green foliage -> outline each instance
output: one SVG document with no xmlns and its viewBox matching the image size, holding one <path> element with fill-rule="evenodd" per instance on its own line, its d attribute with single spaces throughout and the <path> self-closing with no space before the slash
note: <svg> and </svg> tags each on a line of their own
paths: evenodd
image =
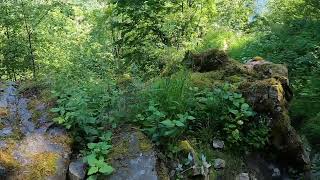
<svg viewBox="0 0 320 180">
<path fill-rule="evenodd" d="M 212 91 L 206 90 L 197 94 L 198 101 L 195 113 L 196 113 L 195 117 L 203 120 L 194 125 L 200 130 L 203 129 L 203 124 L 206 125 L 205 129 L 209 129 L 213 132 L 219 132 L 214 136 L 220 136 L 225 139 L 229 146 L 232 147 L 254 149 L 258 149 L 264 147 L 268 139 L 269 126 L 263 121 L 252 122 L 255 118 L 262 119 L 258 117 L 254 117 L 255 113 L 249 105 L 245 101 L 241 94 L 233 91 L 234 87 L 226 83 L 223 87 L 217 88 Z M 259 127 L 259 129 L 255 128 Z"/>
<path fill-rule="evenodd" d="M 111 79 L 107 82 L 103 81 L 97 77 L 94 81 L 92 78 L 95 77 L 91 74 L 90 78 L 76 79 L 67 79 L 62 77 L 55 82 L 53 94 L 57 100 L 57 105 L 51 111 L 60 115 L 54 119 L 55 122 L 64 126 L 71 131 L 79 149 L 86 149 L 85 145 L 87 144 L 86 161 L 88 163 L 89 167 L 88 173 L 89 179 L 96 179 L 100 174 L 107 175 L 111 174 L 113 172 L 113 168 L 107 163 L 107 156 L 111 148 L 111 129 L 116 126 L 115 121 L 117 103 L 120 93 L 114 86 Z M 91 73 L 86 72 L 88 76 Z"/>
<path fill-rule="evenodd" d="M 107 163 L 106 164 L 106 159 L 111 147 L 111 132 L 107 132 L 109 133 L 105 133 L 100 139 L 101 141 L 97 143 L 89 143 L 88 146 L 88 150 L 89 148 L 88 154 L 85 159 L 89 166 L 88 173 L 88 179 L 97 179 L 97 174 L 109 175 L 114 171 L 112 167 Z"/>
<path fill-rule="evenodd" d="M 202 45 L 197 48 L 201 51 L 209 48 L 216 47 L 226 49 L 231 57 L 238 60 L 245 61 L 253 57 L 258 56 L 275 63 L 287 64 L 289 71 L 289 78 L 293 88 L 295 96 L 290 110 L 291 116 L 303 122 L 313 118 L 319 113 L 319 100 L 320 96 L 319 91 L 320 85 L 318 81 L 320 77 L 319 44 L 320 40 L 319 31 L 319 3 L 312 0 L 282 0 L 280 1 L 270 1 L 267 12 L 253 21 L 244 31 L 234 31 L 227 28 L 221 30 L 217 29 L 213 31 L 209 31 L 204 37 Z"/>
<path fill-rule="evenodd" d="M 111 7 L 110 21 L 116 58 L 120 60 L 123 66 L 136 74 L 141 74 L 147 78 L 153 77 L 163 70 L 167 64 L 171 65 L 171 58 L 167 60 L 168 50 L 176 49 L 176 52 L 170 53 L 170 57 L 174 57 L 176 53 L 181 54 L 188 48 L 193 48 L 199 40 L 199 38 L 205 30 L 208 22 L 208 17 L 213 15 L 215 10 L 213 2 L 201 0 L 191 1 L 180 0 L 176 1 L 153 0 L 149 1 L 142 0 L 140 1 L 125 1 L 116 0 L 112 1 L 113 6 Z"/>
<path fill-rule="evenodd" d="M 176 138 L 184 132 L 187 128 L 188 121 L 194 120 L 194 117 L 190 115 L 190 107 L 193 100 L 191 91 L 188 85 L 189 83 L 189 77 L 188 72 L 182 71 L 168 78 L 163 78 L 155 80 L 151 85 L 140 94 L 139 106 L 138 104 L 133 107 L 137 113 L 135 116 L 136 118 L 135 122 L 142 126 L 145 130 L 153 139 L 155 141 L 159 142 L 163 140 L 167 140 L 171 138 Z"/>
<path fill-rule="evenodd" d="M 72 129 L 75 134 L 76 140 L 77 138 L 80 142 L 82 138 L 92 141 L 99 137 L 99 133 L 105 125 L 107 123 L 111 123 L 112 119 L 108 116 L 110 112 L 106 112 L 106 110 L 116 104 L 116 101 L 119 94 L 117 90 L 113 86 L 111 81 L 107 82 L 104 82 L 98 79 L 94 81 L 86 81 L 86 79 L 82 79 L 82 82 L 78 81 L 72 81 L 72 79 L 67 80 L 62 78 L 55 84 L 55 89 L 52 94 L 57 98 L 57 107 L 52 109 L 52 112 L 55 112 L 59 114 L 59 117 L 55 118 L 55 121 L 59 123 L 64 125 L 68 129 Z M 77 84 L 77 86 L 73 85 Z"/>
<path fill-rule="evenodd" d="M 202 142 L 213 137 L 219 137 L 227 142 L 229 147 L 248 149 L 262 149 L 268 140 L 269 128 L 268 120 L 264 117 L 256 115 L 235 88 L 227 85 L 210 89 L 200 89 L 191 85 L 188 71 L 181 71 L 180 63 L 187 50 L 204 51 L 211 48 L 218 48 L 226 51 L 234 58 L 244 61 L 256 56 L 260 56 L 273 62 L 288 64 L 290 80 L 295 92 L 295 98 L 291 107 L 291 115 L 308 119 L 302 129 L 311 142 L 318 143 L 320 122 L 318 122 L 320 94 L 320 67 L 319 2 L 315 0 L 271 0 L 267 12 L 263 14 L 255 14 L 253 0 L 219 0 L 215 1 L 201 0 L 178 0 L 174 1 L 156 0 L 112 0 L 107 2 L 99 1 L 68 1 L 52 0 L 41 2 L 30 0 L 20 1 L 4 0 L 0 5 L 0 79 L 24 80 L 37 75 L 42 82 L 52 85 L 53 94 L 57 101 L 56 107 L 51 110 L 57 114 L 55 122 L 64 126 L 73 134 L 80 149 L 86 149 L 87 161 L 90 167 L 89 174 L 92 180 L 100 174 L 110 174 L 113 170 L 106 162 L 107 154 L 111 147 L 111 134 L 107 133 L 117 124 L 122 117 L 131 117 L 125 122 L 138 124 L 157 144 L 165 145 L 186 135 L 199 136 Z M 123 74 L 129 74 L 131 79 L 154 80 L 140 83 L 147 86 L 141 89 L 130 83 L 117 86 L 115 79 L 120 81 Z"/>
<path fill-rule="evenodd" d="M 318 115 L 308 120 L 303 127 L 302 132 L 305 134 L 309 141 L 315 145 L 319 146 L 320 144 L 319 138 L 320 136 L 320 112 Z"/>
<path fill-rule="evenodd" d="M 241 94 L 234 92 L 235 87 L 227 84 L 222 87 L 213 90 L 207 89 L 202 90 L 191 86 L 188 72 L 182 71 L 170 77 L 157 79 L 145 89 L 139 97 L 141 98 L 138 105 L 134 105 L 135 112 L 135 123 L 141 126 L 152 139 L 158 143 L 165 144 L 171 141 L 172 142 L 180 137 L 184 134 L 188 134 L 188 129 L 192 129 L 193 134 L 197 134 L 204 129 L 208 129 L 211 132 L 217 132 L 211 136 L 218 136 L 226 140 L 230 147 L 244 147 L 250 149 L 262 148 L 266 143 L 268 139 L 269 126 L 264 121 L 252 122 L 254 118 L 255 114 L 252 109 L 245 101 Z M 208 137 L 208 134 L 203 135 Z"/>
</svg>

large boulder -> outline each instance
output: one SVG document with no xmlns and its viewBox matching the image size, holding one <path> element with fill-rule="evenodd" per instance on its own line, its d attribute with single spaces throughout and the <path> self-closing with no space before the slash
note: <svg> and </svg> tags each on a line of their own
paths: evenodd
<svg viewBox="0 0 320 180">
<path fill-rule="evenodd" d="M 71 140 L 67 134 L 63 129 L 56 127 L 51 127 L 52 123 L 48 119 L 48 109 L 46 105 L 34 99 L 30 99 L 18 96 L 14 83 L 1 84 L 3 89 L 0 95 L 0 108 L 3 112 L 7 112 L 1 114 L 0 139 L 0 179 L 24 179 L 28 180 L 35 179 L 58 180 L 66 179 L 69 157 L 71 150 Z"/>
<path fill-rule="evenodd" d="M 194 72 L 191 76 L 192 82 L 199 87 L 211 87 L 220 86 L 224 83 L 229 83 L 235 85 L 237 87 L 237 91 L 242 93 L 249 104 L 253 107 L 254 111 L 265 115 L 270 120 L 271 128 L 271 134 L 270 139 L 272 147 L 279 155 L 279 157 L 284 157 L 290 164 L 300 169 L 307 170 L 310 168 L 310 162 L 309 157 L 303 145 L 301 138 L 292 126 L 288 113 L 288 106 L 293 96 L 289 83 L 287 66 L 280 64 L 275 64 L 258 57 L 252 59 L 244 64 L 238 62 L 222 55 L 220 60 L 216 59 L 221 52 L 216 50 L 211 50 L 202 54 L 191 54 L 189 53 L 187 57 L 193 62 L 197 62 L 200 57 L 207 57 L 202 59 L 202 61 L 214 62 L 225 62 L 223 63 L 216 63 L 215 67 L 208 69 L 212 71 L 200 71 L 204 68 L 193 68 Z M 200 64 L 206 64 L 208 63 L 202 62 Z M 212 59 L 209 57 L 215 57 Z"/>
<path fill-rule="evenodd" d="M 153 180 L 168 179 L 168 173 L 165 168 L 161 167 L 152 143 L 144 134 L 137 130 L 133 128 L 122 128 L 121 133 L 114 136 L 112 152 L 109 155 L 111 163 L 115 170 L 113 174 L 105 178 L 109 180 L 139 180 L 144 179 Z"/>
</svg>

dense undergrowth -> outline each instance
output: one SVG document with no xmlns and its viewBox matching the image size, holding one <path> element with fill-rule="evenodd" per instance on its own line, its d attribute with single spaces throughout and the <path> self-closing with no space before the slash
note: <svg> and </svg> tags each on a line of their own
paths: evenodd
<svg viewBox="0 0 320 180">
<path fill-rule="evenodd" d="M 112 167 L 107 163 L 108 153 L 112 147 L 111 140 L 113 129 L 124 124 L 139 127 L 158 145 L 164 149 L 169 157 L 175 157 L 181 150 L 178 142 L 189 137 L 195 137 L 199 139 L 198 143 L 210 144 L 211 140 L 206 137 L 213 137 L 225 140 L 226 144 L 230 150 L 243 151 L 253 151 L 264 147 L 268 140 L 269 127 L 262 117 L 256 117 L 256 114 L 232 85 L 226 84 L 210 89 L 197 87 L 192 84 L 190 72 L 186 70 L 182 70 L 168 77 L 155 78 L 142 86 L 129 77 L 126 88 L 121 87 L 111 78 L 106 82 L 97 80 L 93 81 L 85 78 L 80 81 L 67 81 L 62 78 L 54 83 L 52 92 L 57 101 L 56 107 L 51 110 L 58 115 L 54 121 L 70 129 L 78 147 L 85 155 L 90 168 L 88 174 L 92 178 L 96 178 L 95 174 L 99 173 L 107 175 L 113 171 Z M 125 107 L 121 103 L 126 98 Z M 260 123 L 253 123 L 258 119 Z"/>
<path fill-rule="evenodd" d="M 84 155 L 90 167 L 88 174 L 90 178 L 96 178 L 98 174 L 109 174 L 114 170 L 108 163 L 108 153 L 112 147 L 111 141 L 113 129 L 125 124 L 131 124 L 138 127 L 172 158 L 179 152 L 178 140 L 195 138 L 202 147 L 211 142 L 213 137 L 224 139 L 231 153 L 261 149 L 268 143 L 269 128 L 265 118 L 257 115 L 232 85 L 226 83 L 210 88 L 198 87 L 191 82 L 190 73 L 181 64 L 184 55 L 188 50 L 203 51 L 213 48 L 224 49 L 232 58 L 244 62 L 256 56 L 260 56 L 269 61 L 286 64 L 289 69 L 289 74 L 295 97 L 290 109 L 293 122 L 315 147 L 319 145 L 320 129 L 319 113 L 320 105 L 320 64 L 319 3 L 312 0 L 292 0 L 270 1 L 267 13 L 255 14 L 255 19 L 251 22 L 248 17 L 254 13 L 254 2 L 247 0 L 236 1 L 231 0 L 219 1 L 167 1 L 161 0 L 139 1 L 121 1 L 113 0 L 106 3 L 70 2 L 54 1 L 42 4 L 29 0 L 23 3 L 11 1 L 0 4 L 0 43 L 1 79 L 22 81 L 31 78 L 40 84 L 47 84 L 56 103 L 56 107 L 52 109 L 56 116 L 53 120 L 68 129 L 77 143 L 76 150 Z"/>
</svg>

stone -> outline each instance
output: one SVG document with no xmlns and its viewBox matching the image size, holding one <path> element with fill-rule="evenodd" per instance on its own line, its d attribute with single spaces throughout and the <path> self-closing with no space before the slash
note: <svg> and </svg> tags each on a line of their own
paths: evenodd
<svg viewBox="0 0 320 180">
<path fill-rule="evenodd" d="M 288 75 L 288 70 L 286 66 L 281 64 L 275 64 L 267 61 L 262 58 L 257 57 L 244 64 L 231 59 L 222 64 L 209 68 L 210 71 L 200 70 L 196 69 L 194 73 L 191 74 L 191 80 L 194 85 L 200 88 L 212 88 L 221 86 L 226 83 L 234 84 L 234 90 L 241 93 L 248 103 L 258 115 L 263 115 L 266 119 L 271 130 L 269 139 L 270 145 L 268 145 L 278 157 L 287 162 L 290 166 L 294 166 L 298 170 L 309 170 L 311 166 L 310 158 L 299 135 L 292 126 L 288 111 L 288 108 L 293 96 L 293 92 L 290 87 Z M 200 54 L 189 54 L 190 57 L 193 57 L 194 61 L 199 61 L 196 59 L 205 59 L 212 56 L 214 57 L 215 51 L 213 50 Z"/>
<path fill-rule="evenodd" d="M 16 88 L 13 83 L 8 83 L 0 95 L 0 105 L 8 107 L 8 116 L 6 119 L 5 127 L 1 131 L 2 135 L 6 135 L 6 138 L 0 142 L 1 149 L 0 154 L 0 177 L 5 172 L 6 179 L 27 179 L 62 180 L 66 179 L 71 151 L 71 139 L 65 131 L 58 131 L 59 128 L 52 127 L 45 131 L 38 133 L 42 127 L 37 123 L 38 119 L 34 119 L 32 115 L 32 109 L 29 109 L 28 103 L 29 105 L 30 100 L 18 95 Z M 57 133 L 48 133 L 50 132 L 59 132 Z M 47 113 L 50 109 L 46 109 Z M 46 121 L 50 121 L 47 118 Z"/>
<path fill-rule="evenodd" d="M 225 168 L 225 164 L 226 166 L 225 161 L 226 160 L 221 159 L 217 158 L 219 159 L 214 159 L 214 168 L 217 169 L 221 169 Z"/>
<path fill-rule="evenodd" d="M 240 173 L 236 178 L 236 180 L 250 180 L 249 174 L 247 173 Z"/>
<path fill-rule="evenodd" d="M 150 180 L 167 179 L 167 177 L 161 177 L 158 175 L 168 175 L 168 172 L 164 172 L 165 168 L 160 169 L 156 166 L 159 162 L 156 156 L 156 153 L 151 142 L 143 133 L 139 131 L 134 128 L 126 127 L 121 129 L 121 134 L 114 136 L 113 143 L 114 145 L 109 155 L 111 164 L 115 171 L 114 173 L 109 176 L 105 177 L 105 179 L 110 180 L 137 180 L 146 179 Z"/>
<path fill-rule="evenodd" d="M 77 160 L 73 160 L 69 165 L 69 170 L 68 174 L 69 180 L 84 180 L 86 176 L 87 167 L 85 163 L 84 164 L 83 159 L 79 159 Z"/>
<path fill-rule="evenodd" d="M 213 143 L 212 144 L 214 149 L 223 149 L 225 145 L 224 146 L 224 141 L 218 140 L 213 140 Z"/>
<path fill-rule="evenodd" d="M 280 172 L 279 168 L 274 168 L 272 173 L 272 177 L 280 177 L 281 176 L 281 172 Z"/>
<path fill-rule="evenodd" d="M 11 127 L 7 127 L 0 130 L 0 137 L 4 137 L 9 136 L 12 134 L 12 128 Z"/>
</svg>

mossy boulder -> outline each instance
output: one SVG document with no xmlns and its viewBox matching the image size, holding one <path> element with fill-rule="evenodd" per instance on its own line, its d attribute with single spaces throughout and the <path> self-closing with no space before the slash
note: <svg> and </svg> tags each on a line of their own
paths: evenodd
<svg viewBox="0 0 320 180">
<path fill-rule="evenodd" d="M 164 179 L 168 179 L 166 169 L 162 165 L 158 158 L 153 145 L 151 141 L 141 132 L 135 128 L 125 127 L 126 128 L 121 128 L 121 132 L 115 133 L 114 138 L 112 143 L 113 147 L 109 156 L 109 161 L 116 171 L 111 175 L 104 178 L 110 180 L 135 180 L 146 179 L 153 180 Z"/>
<path fill-rule="evenodd" d="M 271 126 L 271 133 L 270 139 L 271 145 L 280 156 L 288 158 L 291 165 L 294 165 L 300 169 L 310 169 L 310 160 L 303 146 L 301 139 L 298 134 L 292 126 L 288 113 L 288 106 L 293 96 L 293 94 L 289 84 L 287 66 L 280 64 L 275 64 L 267 61 L 261 58 L 254 58 L 245 64 L 243 64 L 229 58 L 223 56 L 223 59 L 229 59 L 226 61 L 221 61 L 222 63 L 214 68 L 208 68 L 212 71 L 208 72 L 193 68 L 194 73 L 191 75 L 191 79 L 194 85 L 203 88 L 212 88 L 223 85 L 225 83 L 233 84 L 237 91 L 243 94 L 248 103 L 249 103 L 258 114 L 262 114 L 269 119 Z M 215 61 L 216 53 L 218 51 L 213 50 L 202 54 L 197 54 L 195 55 L 189 54 L 189 58 L 195 60 L 204 57 L 203 59 L 214 57 L 211 61 Z"/>
</svg>

